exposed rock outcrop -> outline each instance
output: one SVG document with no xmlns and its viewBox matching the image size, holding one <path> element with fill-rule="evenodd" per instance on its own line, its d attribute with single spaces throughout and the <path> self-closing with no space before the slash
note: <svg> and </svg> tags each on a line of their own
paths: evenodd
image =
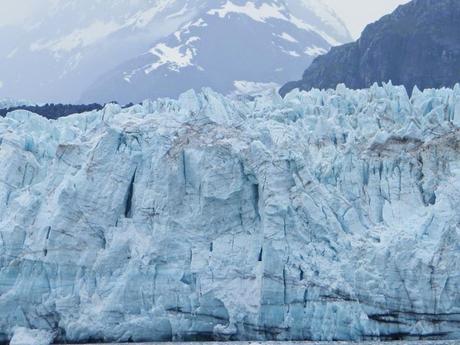
<svg viewBox="0 0 460 345">
<path fill-rule="evenodd" d="M 387 82 L 391 80 L 394 84 L 403 85 L 410 91 L 417 85 L 420 89 L 429 88 L 451 87 L 460 80 L 460 0 L 414 0 L 409 3 L 398 7 L 395 12 L 366 27 L 360 39 L 356 42 L 333 48 L 327 54 L 317 57 L 311 65 L 304 73 L 302 80 L 288 83 L 280 89 L 280 93 L 284 95 L 293 89 L 309 90 L 313 88 L 335 88 L 337 84 L 343 83 L 352 88 L 367 88 L 375 82 Z"/>
</svg>

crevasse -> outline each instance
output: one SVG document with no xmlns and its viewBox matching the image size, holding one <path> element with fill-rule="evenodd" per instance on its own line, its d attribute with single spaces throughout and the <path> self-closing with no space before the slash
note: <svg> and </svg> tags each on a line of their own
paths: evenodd
<svg viewBox="0 0 460 345">
<path fill-rule="evenodd" d="M 162 99 L 125 109 L 109 104 L 105 109 L 51 121 L 26 111 L 13 111 L 0 120 L 0 340 L 10 339 L 14 326 L 56 331 L 58 341 L 115 341 L 215 339 L 332 339 L 460 338 L 460 142 L 460 88 L 422 91 L 415 89 L 409 99 L 405 89 L 388 84 L 355 91 L 339 85 L 336 90 L 303 92 L 293 91 L 282 100 L 275 92 L 248 98 L 228 98 L 207 90 L 183 93 L 178 100 Z"/>
</svg>

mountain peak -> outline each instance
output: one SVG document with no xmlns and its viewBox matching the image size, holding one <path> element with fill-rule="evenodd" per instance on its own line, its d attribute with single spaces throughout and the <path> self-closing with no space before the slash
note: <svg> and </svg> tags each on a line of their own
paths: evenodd
<svg viewBox="0 0 460 345">
<path fill-rule="evenodd" d="M 128 102 L 161 96 L 175 96 L 189 88 L 213 87 L 224 93 L 233 91 L 235 80 L 261 84 L 274 82 L 280 84 L 295 77 L 318 54 L 328 51 L 331 46 L 346 42 L 351 39 L 343 23 L 319 0 L 131 0 L 121 1 L 97 0 L 42 0 L 50 5 L 34 17 L 28 18 L 23 26 L 11 27 L 0 27 L 0 37 L 6 43 L 0 47 L 0 97 L 25 98 L 37 102 L 113 101 Z"/>
<path fill-rule="evenodd" d="M 223 0 L 216 2 L 205 2 L 191 20 L 184 23 L 173 33 L 155 42 L 143 53 L 109 71 L 84 92 L 81 101 L 86 102 L 103 102 L 113 99 L 123 102 L 139 101 L 143 99 L 167 96 L 174 97 L 191 88 L 199 89 L 205 86 L 209 86 L 222 93 L 229 93 L 235 91 L 235 82 L 263 85 L 280 84 L 302 70 L 303 65 L 310 63 L 314 57 L 329 50 L 331 46 L 339 44 L 348 39 L 349 35 L 338 19 L 334 22 L 328 18 L 317 15 L 318 9 L 315 4 L 322 4 L 317 0 Z M 334 12 L 328 14 L 334 19 Z"/>
</svg>

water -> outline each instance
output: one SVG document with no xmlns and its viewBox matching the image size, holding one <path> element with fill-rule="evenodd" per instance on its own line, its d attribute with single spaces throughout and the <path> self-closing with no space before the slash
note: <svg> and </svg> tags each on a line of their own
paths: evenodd
<svg viewBox="0 0 460 345">
<path fill-rule="evenodd" d="M 412 341 L 403 341 L 381 342 L 377 341 L 363 342 L 355 343 L 357 342 L 274 342 L 268 341 L 260 342 L 256 341 L 250 342 L 194 342 L 178 342 L 164 343 L 159 342 L 141 343 L 130 343 L 125 345 L 285 345 L 283 344 L 292 345 L 460 345 L 460 340 L 454 340 L 446 341 L 448 340 L 431 341 L 416 340 Z M 121 344 L 103 344 L 106 345 L 123 345 Z M 96 344 L 86 344 L 89 345 L 98 345 Z"/>
</svg>

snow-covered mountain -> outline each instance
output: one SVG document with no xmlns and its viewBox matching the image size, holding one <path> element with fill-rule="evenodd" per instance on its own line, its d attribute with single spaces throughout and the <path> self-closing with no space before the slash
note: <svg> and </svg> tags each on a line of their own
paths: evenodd
<svg viewBox="0 0 460 345">
<path fill-rule="evenodd" d="M 303 69 L 302 64 L 309 64 L 319 54 L 327 52 L 332 45 L 336 45 L 349 39 L 348 33 L 339 20 L 329 12 L 314 11 L 322 4 L 318 1 L 288 0 L 243 0 L 215 0 L 203 4 L 202 11 L 191 21 L 184 24 L 174 33 L 157 42 L 146 52 L 112 70 L 101 78 L 84 93 L 82 98 L 84 102 L 117 100 L 123 102 L 135 101 L 162 96 L 176 96 L 190 88 L 198 89 L 204 86 L 209 86 L 220 92 L 227 93 L 237 89 L 239 85 L 250 83 L 281 83 Z"/>
<path fill-rule="evenodd" d="M 48 5 L 38 10 L 20 26 L 0 26 L 0 38 L 4 43 L 0 48 L 0 97 L 12 97 L 42 102 L 53 101 L 137 101 L 158 96 L 174 96 L 191 87 L 211 86 L 222 92 L 232 91 L 236 86 L 251 83 L 282 83 L 300 74 L 316 55 L 326 52 L 331 46 L 351 40 L 346 28 L 330 9 L 318 0 L 120 0 L 113 1 L 102 0 L 44 0 Z"/>
<path fill-rule="evenodd" d="M 162 99 L 124 109 L 111 103 L 102 110 L 67 117 L 52 121 L 26 111 L 14 111 L 0 122 L 0 343 L 8 340 L 16 326 L 55 332 L 57 343 L 209 339 L 317 340 L 427 338 L 460 338 L 460 135 L 460 86 L 451 89 L 415 91 L 410 100 L 404 87 L 386 86 L 354 91 L 341 86 L 335 90 L 289 93 L 283 100 L 276 92 L 257 97 L 228 98 L 206 89 L 201 93 L 189 91 L 176 100 Z"/>
<path fill-rule="evenodd" d="M 83 90 L 93 83 L 99 75 L 149 48 L 153 42 L 175 31 L 179 25 L 193 17 L 198 9 L 189 5 L 187 0 L 42 0 L 37 8 L 32 9 L 21 25 L 0 25 L 0 98 L 11 97 L 41 102 L 69 102 L 76 101 Z"/>
</svg>

